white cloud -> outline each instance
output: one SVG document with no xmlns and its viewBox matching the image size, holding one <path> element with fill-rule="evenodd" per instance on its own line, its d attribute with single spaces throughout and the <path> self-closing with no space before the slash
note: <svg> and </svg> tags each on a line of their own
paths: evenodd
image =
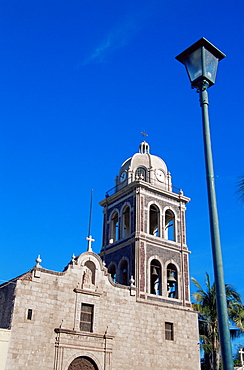
<svg viewBox="0 0 244 370">
<path fill-rule="evenodd" d="M 136 33 L 140 30 L 143 25 L 144 21 L 149 18 L 152 13 L 153 7 L 150 7 L 150 9 L 144 7 L 144 8 L 134 14 L 130 15 L 119 25 L 112 30 L 108 35 L 105 40 L 103 40 L 99 46 L 95 48 L 94 52 L 90 56 L 84 60 L 83 65 L 93 63 L 97 63 L 106 62 L 109 55 L 116 50 L 128 44 Z"/>
</svg>

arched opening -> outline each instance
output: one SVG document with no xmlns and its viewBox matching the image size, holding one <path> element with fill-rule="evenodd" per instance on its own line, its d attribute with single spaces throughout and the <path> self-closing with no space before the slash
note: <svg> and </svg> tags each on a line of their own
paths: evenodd
<svg viewBox="0 0 244 370">
<path fill-rule="evenodd" d="M 168 209 L 165 213 L 165 238 L 172 241 L 175 241 L 175 217 L 174 212 Z"/>
<path fill-rule="evenodd" d="M 142 180 L 147 181 L 147 175 L 146 177 L 147 172 L 146 168 L 142 167 L 138 167 L 135 172 L 135 180 Z"/>
<path fill-rule="evenodd" d="M 178 278 L 177 269 L 175 265 L 171 263 L 167 265 L 167 287 L 168 297 L 173 298 L 178 298 Z"/>
<path fill-rule="evenodd" d="M 85 264 L 85 265 L 90 271 L 89 276 L 90 274 L 91 284 L 93 284 L 94 286 L 95 282 L 95 272 L 96 268 L 94 263 L 91 261 L 87 261 Z"/>
<path fill-rule="evenodd" d="M 121 261 L 120 266 L 119 279 L 119 283 L 123 285 L 128 285 L 128 264 L 127 259 L 126 261 L 125 259 Z"/>
<path fill-rule="evenodd" d="M 130 227 L 130 208 L 129 206 L 125 206 L 124 210 L 123 211 L 123 237 L 127 237 L 129 236 L 131 232 Z"/>
<path fill-rule="evenodd" d="M 111 264 L 108 269 L 108 271 L 111 275 L 111 276 L 113 280 L 115 284 L 116 282 L 116 268 L 114 264 Z"/>
<path fill-rule="evenodd" d="M 150 206 L 149 215 L 149 232 L 150 234 L 155 236 L 159 236 L 159 209 L 156 205 L 152 205 Z"/>
<path fill-rule="evenodd" d="M 111 243 L 113 243 L 119 240 L 119 221 L 118 212 L 115 211 L 112 216 L 111 223 Z"/>
<path fill-rule="evenodd" d="M 152 294 L 159 295 L 163 294 L 161 292 L 162 283 L 161 285 L 161 278 L 162 274 L 161 269 L 161 265 L 159 261 L 155 259 L 153 259 L 150 264 L 150 293 Z"/>
<path fill-rule="evenodd" d="M 78 357 L 72 361 L 68 368 L 68 370 L 98 370 L 98 368 L 95 362 L 90 358 L 85 356 L 80 356 L 82 357 Z"/>
</svg>

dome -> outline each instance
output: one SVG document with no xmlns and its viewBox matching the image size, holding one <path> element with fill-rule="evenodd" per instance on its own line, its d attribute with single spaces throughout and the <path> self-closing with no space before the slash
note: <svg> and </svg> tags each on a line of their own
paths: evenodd
<svg viewBox="0 0 244 370">
<path fill-rule="evenodd" d="M 118 183 L 122 184 L 123 183 L 127 184 L 133 181 L 138 181 L 140 180 L 148 182 L 158 187 L 166 189 L 171 190 L 171 177 L 168 172 L 167 167 L 165 163 L 160 157 L 150 154 L 150 149 L 149 145 L 146 141 L 142 141 L 139 147 L 139 152 L 135 154 L 124 162 L 121 166 L 119 174 Z"/>
</svg>

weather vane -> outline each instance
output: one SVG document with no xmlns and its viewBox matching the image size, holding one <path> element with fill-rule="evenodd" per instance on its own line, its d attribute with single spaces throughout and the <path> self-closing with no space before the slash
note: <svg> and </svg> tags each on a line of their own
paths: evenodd
<svg viewBox="0 0 244 370">
<path fill-rule="evenodd" d="M 149 135 L 145 133 L 147 132 L 144 131 L 142 132 L 141 133 L 145 140 L 146 135 L 147 136 Z"/>
</svg>

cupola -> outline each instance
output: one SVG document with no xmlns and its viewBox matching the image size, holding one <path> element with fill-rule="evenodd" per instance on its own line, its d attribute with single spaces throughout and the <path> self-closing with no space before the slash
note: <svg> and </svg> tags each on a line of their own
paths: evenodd
<svg viewBox="0 0 244 370">
<path fill-rule="evenodd" d="M 144 181 L 149 183 L 154 186 L 165 190 L 172 191 L 171 176 L 167 169 L 165 162 L 159 157 L 155 155 L 150 154 L 150 146 L 146 141 L 142 141 L 139 146 L 139 152 L 135 154 L 123 163 L 120 168 L 119 175 L 116 179 L 116 185 L 118 190 L 131 183 L 135 181 Z"/>
<path fill-rule="evenodd" d="M 144 141 L 140 144 L 139 149 L 139 153 L 143 154 L 145 153 L 149 153 L 149 148 L 150 150 L 149 144 L 145 141 Z"/>
</svg>

